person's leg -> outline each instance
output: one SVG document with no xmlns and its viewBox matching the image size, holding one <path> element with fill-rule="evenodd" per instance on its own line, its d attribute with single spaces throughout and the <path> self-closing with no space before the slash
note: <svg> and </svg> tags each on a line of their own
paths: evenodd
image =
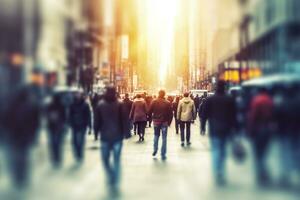
<svg viewBox="0 0 300 200">
<path fill-rule="evenodd" d="M 254 147 L 255 161 L 256 167 L 255 165 L 256 171 L 256 177 L 258 184 L 263 184 L 269 182 L 268 169 L 267 171 L 266 162 L 266 158 L 269 140 L 268 138 L 264 137 L 256 137 L 258 138 L 254 139 Z"/>
<path fill-rule="evenodd" d="M 180 121 L 180 128 L 181 142 L 181 146 L 184 146 L 185 134 L 184 136 L 185 126 L 185 122 Z"/>
<path fill-rule="evenodd" d="M 153 156 L 155 156 L 158 150 L 158 146 L 160 133 L 160 128 L 162 127 L 155 125 L 154 128 L 154 147 Z"/>
<path fill-rule="evenodd" d="M 166 158 L 167 148 L 167 134 L 168 126 L 164 125 L 163 125 L 161 129 L 162 131 L 162 144 L 161 155 L 163 160 L 167 159 Z"/>
<path fill-rule="evenodd" d="M 86 130 L 84 129 L 82 130 L 80 130 L 78 134 L 78 160 L 79 162 L 83 161 L 84 157 L 84 152 L 85 140 L 85 136 Z"/>
<path fill-rule="evenodd" d="M 192 144 L 190 142 L 190 133 L 191 135 L 190 130 L 191 126 L 191 122 L 186 122 L 186 140 L 188 145 Z"/>
<path fill-rule="evenodd" d="M 178 121 L 175 117 L 175 129 L 177 135 L 179 132 L 179 119 Z"/>
<path fill-rule="evenodd" d="M 137 133 L 137 124 L 138 123 L 134 122 L 134 135 L 138 134 Z"/>
<path fill-rule="evenodd" d="M 120 167 L 121 159 L 122 144 L 121 140 L 120 142 L 115 142 L 117 143 L 113 144 L 113 169 L 112 167 L 113 171 L 112 175 L 113 177 L 113 185 L 118 186 L 120 180 L 120 176 L 121 166 Z"/>
<path fill-rule="evenodd" d="M 137 133 L 139 136 L 139 141 L 142 141 L 142 122 L 137 122 L 137 131 L 138 129 Z"/>
<path fill-rule="evenodd" d="M 141 133 L 141 140 L 144 141 L 145 131 L 147 123 L 147 121 L 143 122 L 141 124 L 141 130 L 142 128 Z"/>
<path fill-rule="evenodd" d="M 77 160 L 78 155 L 77 140 L 77 130 L 73 129 L 72 130 L 72 143 L 73 155 Z"/>
<path fill-rule="evenodd" d="M 216 137 L 217 136 L 212 136 L 210 139 L 211 146 L 212 158 L 212 163 L 213 173 L 216 183 L 219 184 L 221 183 L 221 169 L 220 165 L 221 155 L 221 142 L 220 138 Z"/>
<path fill-rule="evenodd" d="M 111 145 L 107 142 L 101 142 L 101 156 L 104 169 L 105 170 L 108 182 L 110 185 L 113 181 L 112 172 L 112 169 L 110 163 L 110 157 Z"/>
</svg>

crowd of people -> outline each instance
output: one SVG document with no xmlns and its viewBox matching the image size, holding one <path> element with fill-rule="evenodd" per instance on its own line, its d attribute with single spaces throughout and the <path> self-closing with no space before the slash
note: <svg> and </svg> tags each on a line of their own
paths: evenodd
<svg viewBox="0 0 300 200">
<path fill-rule="evenodd" d="M 236 94 L 229 95 L 226 91 L 226 83 L 219 80 L 214 95 L 208 97 L 207 92 L 200 97 L 186 92 L 181 96 L 167 97 L 164 90 L 160 90 L 157 97 L 144 94 L 138 94 L 132 98 L 127 94 L 121 99 L 114 87 L 106 87 L 104 94 L 85 95 L 81 90 L 68 95 L 53 92 L 50 101 L 45 104 L 41 104 L 40 97 L 33 87 L 27 88 L 17 93 L 18 95 L 12 98 L 2 121 L 1 128 L 2 145 L 6 147 L 8 160 L 11 166 L 12 178 L 16 186 L 22 187 L 26 184 L 29 164 L 28 157 L 31 148 L 35 143 L 42 118 L 46 119 L 50 157 L 54 168 L 59 168 L 63 161 L 63 151 L 64 139 L 69 127 L 72 133 L 72 144 L 74 157 L 79 165 L 84 161 L 84 149 L 86 133 L 94 135 L 94 140 L 101 140 L 101 150 L 102 162 L 107 175 L 108 183 L 112 190 L 117 190 L 120 182 L 120 163 L 123 141 L 136 133 L 139 137 L 138 142 L 143 144 L 145 137 L 145 127 L 154 127 L 153 151 L 152 156 L 156 156 L 159 151 L 159 138 L 162 137 L 162 144 L 160 152 L 162 161 L 167 160 L 167 142 L 168 130 L 174 118 L 175 130 L 176 134 L 180 134 L 180 145 L 183 147 L 191 145 L 191 126 L 199 116 L 200 127 L 199 134 L 204 135 L 209 135 L 211 147 L 213 172 L 217 185 L 224 185 L 226 181 L 225 165 L 227 144 L 237 135 L 242 135 L 250 139 L 254 152 L 256 179 L 258 184 L 265 186 L 271 182 L 270 171 L 267 166 L 268 149 L 275 134 L 280 139 L 281 163 L 282 172 L 281 183 L 287 186 L 290 182 L 291 174 L 296 170 L 300 171 L 300 141 L 298 120 L 300 111 L 299 96 L 295 95 L 284 102 L 277 97 L 283 94 L 275 92 L 273 96 L 263 89 L 256 92 L 247 104 Z M 235 154 L 240 157 L 245 156 L 245 150 L 241 144 L 236 149 Z"/>
</svg>

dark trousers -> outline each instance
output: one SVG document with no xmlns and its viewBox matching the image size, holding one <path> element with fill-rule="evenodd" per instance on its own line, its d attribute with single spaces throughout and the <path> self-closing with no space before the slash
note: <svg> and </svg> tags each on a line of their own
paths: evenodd
<svg viewBox="0 0 300 200">
<path fill-rule="evenodd" d="M 190 141 L 190 132 L 191 122 L 185 122 L 181 121 L 180 124 L 180 130 L 181 138 L 181 142 L 184 142 L 185 140 L 185 129 L 186 131 L 186 140 L 188 144 Z"/>
<path fill-rule="evenodd" d="M 253 140 L 253 147 L 255 159 L 256 177 L 258 182 L 261 182 L 268 181 L 269 176 L 269 172 L 267 168 L 266 164 L 268 149 L 270 141 L 270 136 L 265 135 L 263 136 L 261 135 L 257 135 Z"/>
<path fill-rule="evenodd" d="M 147 123 L 147 121 L 144 121 L 140 122 L 136 122 L 137 126 L 137 131 L 138 135 L 142 138 L 144 138 L 146 125 Z"/>
<path fill-rule="evenodd" d="M 175 118 L 175 126 L 176 134 L 180 133 L 179 132 L 180 122 L 181 121 Z"/>
<path fill-rule="evenodd" d="M 73 129 L 72 134 L 72 140 L 73 152 L 74 156 L 77 160 L 78 161 L 82 161 L 84 157 L 84 153 L 85 137 L 86 129 Z"/>
<path fill-rule="evenodd" d="M 138 129 L 137 122 L 135 122 L 133 123 L 134 127 L 133 125 L 134 132 L 135 136 L 136 134 L 138 131 Z"/>
<path fill-rule="evenodd" d="M 65 132 L 62 130 L 58 131 L 50 130 L 49 133 L 49 147 L 52 164 L 57 167 L 58 166 L 61 164 L 62 160 L 62 151 L 64 140 L 64 136 Z"/>
</svg>

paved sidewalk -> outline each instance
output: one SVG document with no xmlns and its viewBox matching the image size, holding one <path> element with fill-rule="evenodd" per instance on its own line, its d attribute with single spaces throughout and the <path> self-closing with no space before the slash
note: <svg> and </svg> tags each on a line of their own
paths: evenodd
<svg viewBox="0 0 300 200">
<path fill-rule="evenodd" d="M 175 134 L 174 125 L 169 129 L 168 138 L 168 146 L 167 161 L 162 161 L 159 155 L 155 158 L 152 157 L 153 133 L 153 129 L 147 128 L 146 133 L 145 142 L 139 143 L 137 136 L 133 136 L 130 140 L 125 141 L 122 158 L 122 183 L 120 199 L 129 200 L 198 200 L 203 199 L 213 200 L 218 199 L 233 200 L 237 199 L 250 200 L 268 199 L 273 200 L 295 200 L 299 199 L 296 193 L 292 191 L 288 192 L 275 189 L 264 190 L 257 188 L 254 183 L 251 156 L 249 156 L 246 162 L 242 165 L 237 165 L 230 157 L 227 163 L 228 179 L 228 185 L 223 188 L 215 187 L 211 174 L 211 166 L 209 140 L 207 136 L 199 136 L 199 124 L 192 125 L 191 147 L 182 148 L 180 145 L 180 136 Z M 89 200 L 108 199 L 105 183 L 105 175 L 101 165 L 99 147 L 101 143 L 93 141 L 93 136 L 87 136 L 86 153 L 85 163 L 80 167 L 77 167 L 74 162 L 69 137 L 66 138 L 66 143 L 64 153 L 64 164 L 61 170 L 57 171 L 52 170 L 49 162 L 47 150 L 47 143 L 44 134 L 38 147 L 34 152 L 33 157 L 33 172 L 32 185 L 27 192 L 23 194 L 21 199 L 40 200 L 51 200 Z M 7 197 L 3 199 L 11 198 L 11 194 L 6 191 L 5 182 L 5 178 L 0 176 L 0 197 Z"/>
</svg>

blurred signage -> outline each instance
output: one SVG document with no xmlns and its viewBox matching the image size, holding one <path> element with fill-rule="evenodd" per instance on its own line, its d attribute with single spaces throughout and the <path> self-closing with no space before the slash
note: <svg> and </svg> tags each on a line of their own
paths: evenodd
<svg viewBox="0 0 300 200">
<path fill-rule="evenodd" d="M 220 79 L 222 80 L 233 83 L 239 83 L 240 79 L 240 74 L 238 69 L 226 69 L 222 74 L 221 72 Z M 250 69 L 243 69 L 241 72 L 241 79 L 243 80 L 247 80 L 259 77 L 263 74 L 262 73 L 261 69 L 257 68 L 252 68 Z"/>
</svg>

